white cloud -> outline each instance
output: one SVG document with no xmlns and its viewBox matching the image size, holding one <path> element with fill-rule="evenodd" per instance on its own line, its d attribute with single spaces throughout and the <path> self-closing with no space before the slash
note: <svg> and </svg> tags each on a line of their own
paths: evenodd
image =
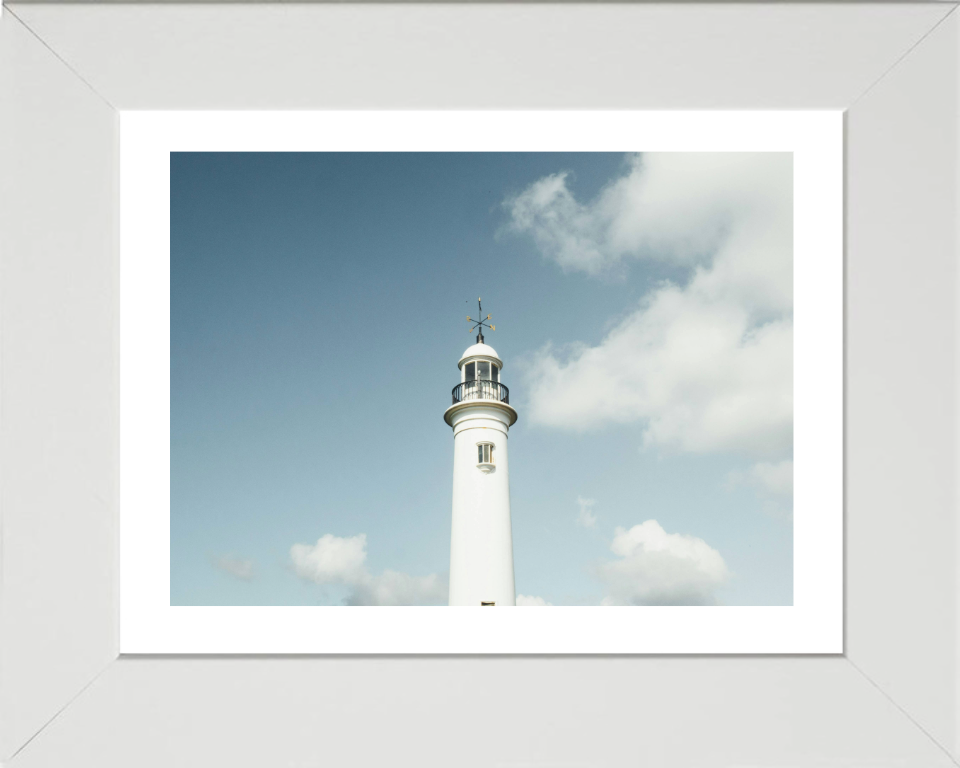
<svg viewBox="0 0 960 768">
<path fill-rule="evenodd" d="M 733 471 L 728 476 L 729 487 L 747 486 L 753 488 L 761 501 L 763 510 L 775 518 L 787 520 L 792 519 L 793 463 L 790 459 L 777 462 L 757 462 L 745 471 Z"/>
<path fill-rule="evenodd" d="M 504 201 L 513 231 L 530 234 L 543 254 L 567 270 L 597 274 L 628 258 L 647 258 L 693 266 L 727 246 L 737 246 L 724 255 L 739 263 L 749 258 L 755 278 L 765 276 L 765 282 L 779 284 L 778 301 L 790 303 L 792 291 L 792 271 L 789 259 L 792 243 L 792 159 L 787 153 L 653 153 L 632 156 L 625 174 L 604 188 L 598 197 L 587 205 L 576 200 L 568 185 L 569 173 L 558 173 L 539 180 L 518 195 Z M 782 256 L 786 250 L 787 265 L 769 256 Z M 768 248 L 777 249 L 774 255 L 766 252 Z M 772 297 L 758 296 L 765 303 Z"/>
<path fill-rule="evenodd" d="M 516 595 L 516 606 L 550 606 L 553 604 L 544 600 L 544 598 L 537 596 L 529 596 L 521 594 Z"/>
<path fill-rule="evenodd" d="M 331 534 L 324 534 L 315 545 L 294 544 L 291 549 L 291 555 L 297 575 L 306 580 L 310 580 L 320 584 L 335 583 L 352 584 L 361 579 L 366 572 L 364 566 L 366 558 L 366 535 L 362 534 L 352 537 L 337 537 Z"/>
<path fill-rule="evenodd" d="M 597 517 L 592 511 L 592 507 L 596 504 L 596 500 L 588 499 L 578 496 L 577 501 L 579 508 L 579 512 L 576 520 L 577 524 L 587 528 L 594 528 L 597 522 Z"/>
<path fill-rule="evenodd" d="M 351 537 L 338 537 L 328 533 L 322 536 L 315 545 L 293 544 L 290 553 L 295 573 L 302 579 L 323 585 L 334 584 L 345 585 L 351 589 L 345 603 L 353 605 L 406 605 L 445 604 L 447 600 L 447 579 L 436 574 L 425 576 L 413 576 L 401 572 L 386 570 L 379 575 L 373 575 L 366 568 L 366 534 L 361 534 Z"/>
<path fill-rule="evenodd" d="M 251 581 L 255 574 L 254 564 L 253 560 L 241 558 L 233 555 L 226 555 L 213 558 L 213 564 L 220 569 L 234 577 L 246 581 Z"/>
<path fill-rule="evenodd" d="M 793 491 L 793 463 L 791 459 L 778 462 L 758 462 L 745 472 L 732 472 L 729 477 L 732 485 L 746 485 L 754 487 L 767 494 L 776 495 L 791 495 Z"/>
<path fill-rule="evenodd" d="M 792 445 L 792 169 L 789 154 L 683 154 L 663 153 L 633 158 L 627 173 L 605 189 L 595 201 L 585 206 L 574 199 L 563 173 L 542 179 L 507 203 L 515 231 L 530 233 L 543 253 L 566 269 L 596 274 L 615 267 L 628 257 L 667 260 L 684 271 L 684 284 L 660 283 L 594 347 L 576 343 L 561 351 L 547 345 L 526 362 L 525 378 L 530 394 L 529 418 L 542 425 L 583 430 L 611 423 L 645 422 L 644 442 L 694 452 L 736 450 L 762 456 L 780 456 Z"/>
<path fill-rule="evenodd" d="M 601 244 L 601 225 L 593 211 L 579 204 L 568 189 L 567 183 L 568 173 L 559 173 L 544 178 L 534 183 L 518 196 L 507 200 L 505 204 L 511 215 L 513 229 L 517 231 L 531 233 L 542 252 L 557 261 L 566 270 L 580 269 L 590 272 L 597 272 L 612 260 Z"/>
<path fill-rule="evenodd" d="M 648 520 L 629 529 L 617 528 L 610 550 L 620 558 L 602 563 L 597 569 L 597 574 L 604 583 L 608 594 L 601 603 L 605 605 L 707 605 L 716 603 L 715 590 L 729 578 L 729 572 L 721 554 L 701 539 L 684 534 L 666 533 L 656 520 Z"/>
<path fill-rule="evenodd" d="M 353 605 L 445 605 L 448 601 L 448 577 L 435 574 L 424 576 L 413 576 L 400 572 L 385 570 L 379 576 L 367 575 L 360 582 L 353 584 L 353 592 L 347 599 L 347 603 Z"/>
</svg>

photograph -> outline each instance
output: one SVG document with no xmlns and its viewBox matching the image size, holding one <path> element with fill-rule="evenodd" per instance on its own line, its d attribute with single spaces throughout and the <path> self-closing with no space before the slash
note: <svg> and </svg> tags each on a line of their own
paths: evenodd
<svg viewBox="0 0 960 768">
<path fill-rule="evenodd" d="M 794 602 L 793 447 L 793 154 L 783 152 L 171 152 L 170 157 L 170 606 L 791 606 Z"/>
</svg>

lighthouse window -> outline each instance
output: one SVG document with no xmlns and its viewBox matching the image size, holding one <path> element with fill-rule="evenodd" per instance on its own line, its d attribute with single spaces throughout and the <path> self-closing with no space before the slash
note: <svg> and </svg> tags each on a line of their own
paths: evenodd
<svg viewBox="0 0 960 768">
<path fill-rule="evenodd" d="M 493 464 L 493 453 L 494 445 L 487 443 L 482 444 L 478 444 L 478 464 Z"/>
<path fill-rule="evenodd" d="M 490 380 L 490 373 L 491 363 L 484 361 L 477 362 L 477 367 L 478 379 L 485 381 Z"/>
<path fill-rule="evenodd" d="M 499 368 L 495 365 L 491 365 L 492 375 L 492 381 L 497 382 L 499 381 Z"/>
<path fill-rule="evenodd" d="M 475 368 L 476 364 L 474 362 L 466 363 L 465 370 L 465 381 L 472 381 L 476 380 L 476 373 Z"/>
</svg>

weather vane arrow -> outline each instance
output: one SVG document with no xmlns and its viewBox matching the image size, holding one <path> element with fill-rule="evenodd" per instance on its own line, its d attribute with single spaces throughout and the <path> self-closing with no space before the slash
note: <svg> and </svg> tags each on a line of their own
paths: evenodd
<svg viewBox="0 0 960 768">
<path fill-rule="evenodd" d="M 482 315 L 482 307 L 481 298 L 478 298 L 478 307 L 480 319 L 474 319 L 467 315 L 467 321 L 473 323 L 467 332 L 471 332 L 478 331 L 477 339 L 477 343 L 484 343 L 484 339 L 482 331 L 484 327 L 492 331 L 495 331 L 495 326 L 486 322 L 492 319 L 492 315 L 488 314 L 484 319 Z"/>
</svg>

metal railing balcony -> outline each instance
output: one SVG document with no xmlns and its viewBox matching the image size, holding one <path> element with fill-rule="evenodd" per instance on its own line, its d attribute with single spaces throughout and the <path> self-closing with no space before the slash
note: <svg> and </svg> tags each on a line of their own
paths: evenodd
<svg viewBox="0 0 960 768">
<path fill-rule="evenodd" d="M 469 401 L 480 400 L 489 400 L 509 404 L 509 391 L 507 387 L 499 382 L 486 380 L 476 380 L 460 383 L 452 389 L 452 404 Z"/>
</svg>

